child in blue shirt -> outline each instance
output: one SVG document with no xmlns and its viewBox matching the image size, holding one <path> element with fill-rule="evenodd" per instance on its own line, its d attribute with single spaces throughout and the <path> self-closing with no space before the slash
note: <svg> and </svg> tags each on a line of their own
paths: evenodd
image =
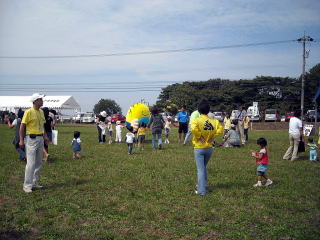
<svg viewBox="0 0 320 240">
<path fill-rule="evenodd" d="M 74 137 L 72 141 L 73 152 L 73 156 L 74 160 L 75 158 L 79 158 L 81 157 L 80 153 L 81 151 L 81 147 L 80 132 L 76 131 L 74 133 Z"/>
</svg>

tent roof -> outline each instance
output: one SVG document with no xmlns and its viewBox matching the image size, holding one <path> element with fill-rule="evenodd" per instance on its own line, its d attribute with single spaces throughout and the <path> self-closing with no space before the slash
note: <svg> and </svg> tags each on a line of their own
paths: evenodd
<svg viewBox="0 0 320 240">
<path fill-rule="evenodd" d="M 75 99 L 71 96 L 46 96 L 42 99 L 44 100 L 43 107 L 47 107 L 51 109 L 80 109 L 80 106 Z M 0 108 L 24 108 L 24 109 L 32 107 L 32 103 L 30 100 L 30 96 L 0 96 Z"/>
</svg>

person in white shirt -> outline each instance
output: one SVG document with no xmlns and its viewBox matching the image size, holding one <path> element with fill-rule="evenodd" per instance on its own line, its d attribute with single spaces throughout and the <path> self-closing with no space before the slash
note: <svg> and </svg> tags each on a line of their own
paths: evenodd
<svg viewBox="0 0 320 240">
<path fill-rule="evenodd" d="M 170 130 L 172 122 L 172 120 L 171 116 L 167 116 L 165 122 L 165 127 L 164 125 L 165 133 L 165 143 L 167 144 L 171 143 L 169 141 Z"/>
<path fill-rule="evenodd" d="M 245 118 L 247 114 L 246 110 L 244 110 L 242 104 L 239 104 L 238 107 L 238 109 L 236 113 L 236 118 L 238 121 L 237 126 L 237 130 L 240 136 L 240 137 L 242 144 L 245 144 L 246 142 L 246 138 L 244 132 L 244 118 Z"/>
<path fill-rule="evenodd" d="M 128 129 L 129 131 L 126 135 L 126 142 L 128 146 L 128 154 L 131 155 L 132 153 L 133 145 L 135 138 L 135 136 L 133 132 L 133 127 L 131 127 Z"/>
<path fill-rule="evenodd" d="M 122 128 L 124 127 L 122 126 L 120 121 L 117 121 L 116 124 L 116 128 L 115 126 L 116 130 L 116 135 L 115 142 L 121 142 Z"/>
<path fill-rule="evenodd" d="M 301 114 L 300 110 L 298 110 L 294 112 L 294 117 L 290 118 L 289 125 L 289 137 L 290 145 L 283 157 L 284 160 L 289 160 L 293 161 L 298 159 L 298 151 L 299 141 L 302 140 L 302 121 L 298 118 L 300 118 Z"/>
</svg>

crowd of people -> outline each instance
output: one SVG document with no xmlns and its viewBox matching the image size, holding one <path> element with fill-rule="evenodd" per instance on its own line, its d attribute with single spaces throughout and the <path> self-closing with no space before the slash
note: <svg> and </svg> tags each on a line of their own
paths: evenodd
<svg viewBox="0 0 320 240">
<path fill-rule="evenodd" d="M 186 106 L 183 105 L 177 116 L 177 125 L 173 120 L 171 116 L 165 116 L 161 115 L 156 107 L 151 108 L 151 115 L 148 125 L 144 121 L 136 126 L 127 126 L 127 130 L 124 141 L 128 147 L 128 155 L 133 154 L 134 144 L 142 151 L 145 145 L 146 133 L 150 128 L 152 139 L 152 149 L 163 149 L 162 133 L 164 129 L 165 137 L 164 144 L 170 144 L 170 131 L 173 125 L 178 128 L 178 143 L 185 145 L 191 136 L 194 149 L 194 156 L 197 169 L 197 188 L 195 193 L 199 195 L 205 195 L 207 184 L 207 171 L 206 167 L 213 153 L 214 147 L 240 147 L 248 142 L 248 132 L 250 120 L 241 104 L 232 118 L 227 113 L 222 124 L 211 114 L 209 102 L 205 101 L 201 101 L 198 106 L 198 109 L 189 114 Z M 52 130 L 55 126 L 55 121 L 48 108 L 42 108 L 44 95 L 36 93 L 32 95 L 31 100 L 34 106 L 24 112 L 20 109 L 15 120 L 7 118 L 6 121 L 10 128 L 17 128 L 12 142 L 19 154 L 19 159 L 27 162 L 25 170 L 25 178 L 23 186 L 24 192 L 29 193 L 36 189 L 43 188 L 39 183 L 40 171 L 43 161 L 47 161 L 49 157 L 49 144 L 52 140 Z M 122 137 L 125 127 L 119 120 L 115 124 L 115 139 L 114 136 L 114 127 L 106 112 L 102 110 L 96 119 L 96 123 L 98 135 L 98 142 L 102 144 L 107 142 L 112 145 L 114 139 L 115 142 L 122 142 Z M 261 149 L 257 152 L 252 152 L 251 155 L 256 159 L 258 180 L 254 187 L 269 186 L 274 182 L 266 175 L 269 163 L 267 144 L 266 138 L 259 138 L 256 143 Z M 299 143 L 303 141 L 302 126 L 302 122 L 300 119 L 299 111 L 296 111 L 294 117 L 290 119 L 289 126 L 289 139 L 290 145 L 282 159 L 294 161 L 298 158 L 298 151 Z M 80 132 L 75 130 L 72 142 L 73 158 L 81 158 L 81 145 Z M 308 145 L 310 149 L 310 161 L 317 161 L 317 146 L 311 136 L 308 140 Z M 222 142 L 218 144 L 219 138 L 222 134 Z M 261 183 L 264 177 L 266 181 L 264 185 Z"/>
</svg>

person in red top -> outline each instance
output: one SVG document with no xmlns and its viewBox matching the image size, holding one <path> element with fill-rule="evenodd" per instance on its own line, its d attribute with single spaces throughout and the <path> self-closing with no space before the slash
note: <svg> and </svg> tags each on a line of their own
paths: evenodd
<svg viewBox="0 0 320 240">
<path fill-rule="evenodd" d="M 268 186 L 272 184 L 273 182 L 266 174 L 266 173 L 268 169 L 269 162 L 267 148 L 266 150 L 267 142 L 265 138 L 259 138 L 257 141 L 257 143 L 260 147 L 260 151 L 258 152 L 252 152 L 252 158 L 253 156 L 256 160 L 257 168 L 258 182 L 252 186 L 256 187 L 260 187 L 263 186 L 262 183 L 262 177 L 266 179 L 267 180 L 264 186 Z"/>
</svg>

